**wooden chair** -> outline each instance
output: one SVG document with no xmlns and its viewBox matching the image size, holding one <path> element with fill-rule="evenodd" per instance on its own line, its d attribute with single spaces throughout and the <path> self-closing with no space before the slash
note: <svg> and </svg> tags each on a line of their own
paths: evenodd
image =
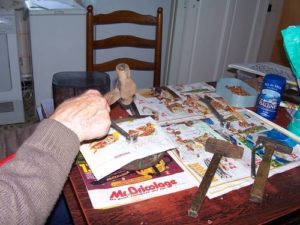
<svg viewBox="0 0 300 225">
<path fill-rule="evenodd" d="M 157 87 L 160 86 L 161 60 L 162 32 L 163 9 L 160 6 L 157 10 L 157 15 L 155 16 L 139 14 L 135 12 L 124 10 L 117 11 L 106 14 L 101 14 L 93 15 L 93 8 L 90 4 L 87 8 L 87 47 L 87 54 L 86 59 L 87 71 L 99 71 L 103 72 L 114 71 L 117 64 L 122 63 L 127 63 L 132 70 L 149 71 L 154 71 L 153 86 Z M 113 24 L 119 24 L 121 23 L 128 23 L 151 26 L 155 26 L 156 28 L 154 40 L 147 39 L 131 35 L 119 35 L 100 40 L 94 39 L 95 35 L 94 32 L 95 26 Z M 148 62 L 126 57 L 115 59 L 101 63 L 96 63 L 94 57 L 95 50 L 114 48 L 119 47 L 126 47 L 143 48 L 154 49 L 154 56 L 152 62 Z"/>
</svg>

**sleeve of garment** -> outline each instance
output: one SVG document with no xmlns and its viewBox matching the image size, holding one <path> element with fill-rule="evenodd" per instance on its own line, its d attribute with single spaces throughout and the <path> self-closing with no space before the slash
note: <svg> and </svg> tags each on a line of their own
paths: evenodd
<svg viewBox="0 0 300 225">
<path fill-rule="evenodd" d="M 75 157 L 78 152 L 80 145 L 79 139 L 75 133 L 57 121 L 50 119 L 45 119 L 38 125 L 33 133 L 21 146 L 18 150 L 15 158 L 4 165 L 0 169 L 0 224 L 44 224 L 52 209 L 63 187 Z"/>
<path fill-rule="evenodd" d="M 37 123 L 35 124 L 29 125 L 23 128 L 19 128 L 8 130 L 6 130 L 0 131 L 0 160 L 17 151 L 17 150 L 21 145 L 34 131 L 36 129 Z"/>
</svg>

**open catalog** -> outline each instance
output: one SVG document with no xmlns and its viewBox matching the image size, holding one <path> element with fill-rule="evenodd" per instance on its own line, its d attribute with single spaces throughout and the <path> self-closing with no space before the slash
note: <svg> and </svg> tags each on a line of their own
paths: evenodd
<svg viewBox="0 0 300 225">
<path fill-rule="evenodd" d="M 131 162 L 137 159 L 141 159 L 145 157 L 166 151 L 175 148 L 176 146 L 170 138 L 163 130 L 157 122 L 150 117 L 125 121 L 119 124 L 119 126 L 129 133 L 136 132 L 138 137 L 137 141 L 129 143 L 124 136 L 112 128 L 104 138 L 81 145 L 80 150 L 85 159 L 97 180 L 98 180 L 112 173 Z"/>
<path fill-rule="evenodd" d="M 79 161 L 78 167 L 85 183 L 94 208 L 107 208 L 131 203 L 199 186 L 212 158 L 213 154 L 205 151 L 206 140 L 211 137 L 230 142 L 243 148 L 243 158 L 237 159 L 222 157 L 221 161 L 206 196 L 213 198 L 248 185 L 252 184 L 254 180 L 251 176 L 251 164 L 252 150 L 259 136 L 263 136 L 280 141 L 293 149 L 292 154 L 284 154 L 277 152 L 273 154 L 269 176 L 291 169 L 300 165 L 300 138 L 281 127 L 261 117 L 248 109 L 230 107 L 223 98 L 215 93 L 213 87 L 202 82 L 193 84 L 147 89 L 138 92 L 135 99 L 135 104 L 141 115 L 152 115 L 155 119 L 149 117 L 120 123 L 121 127 L 128 132 L 138 131 L 140 135 L 137 142 L 130 144 L 112 128 L 107 137 L 81 146 L 81 150 L 84 160 Z M 141 170 L 132 170 L 124 169 L 125 165 L 134 160 L 162 152 L 166 152 L 160 160 L 154 166 Z M 206 97 L 210 97 L 212 106 L 230 123 L 229 127 L 223 127 L 207 105 L 200 100 Z M 264 149 L 260 148 L 255 150 L 255 163 L 257 169 L 264 154 Z"/>
<path fill-rule="evenodd" d="M 231 121 L 229 130 L 225 130 L 221 128 L 218 121 L 214 118 L 210 118 L 199 120 L 183 122 L 164 126 L 164 129 L 171 135 L 172 139 L 178 143 L 177 148 L 179 153 L 179 157 L 183 163 L 200 183 L 205 173 L 212 158 L 213 154 L 205 151 L 205 141 L 209 137 L 215 137 L 219 139 L 223 139 L 242 147 L 244 150 L 242 159 L 237 159 L 222 157 L 221 161 L 207 194 L 208 198 L 213 198 L 248 185 L 252 184 L 254 180 L 251 176 L 251 160 L 252 150 L 256 143 L 257 137 L 262 136 L 277 140 L 294 149 L 291 154 L 284 154 L 277 151 L 273 154 L 269 176 L 282 172 L 300 165 L 300 139 L 286 130 L 276 125 L 269 121 L 259 117 L 254 113 L 245 109 L 238 112 L 247 119 L 248 125 L 244 124 L 234 117 L 229 118 Z M 264 150 L 261 146 L 256 152 L 255 162 L 257 169 L 264 155 Z"/>
<path fill-rule="evenodd" d="M 93 208 L 98 209 L 110 208 L 132 203 L 184 190 L 194 187 L 198 185 L 194 178 L 185 168 L 185 167 L 175 155 L 173 151 L 168 151 L 163 154 L 163 156 L 155 166 L 140 170 L 129 170 L 121 168 L 101 179 L 97 180 L 83 157 L 78 156 L 77 163 L 78 168 L 87 189 Z"/>
<path fill-rule="evenodd" d="M 265 136 L 279 141 L 292 148 L 293 152 L 287 155 L 276 151 L 272 158 L 271 169 L 269 176 L 282 172 L 300 165 L 300 138 L 287 130 L 245 108 L 235 108 L 229 105 L 222 96 L 218 96 L 213 87 L 205 83 L 200 82 L 198 83 L 179 85 L 172 85 L 165 87 L 153 88 L 141 90 L 137 93 L 135 100 L 136 105 L 141 115 L 152 114 L 170 136 L 176 143 L 179 158 L 200 183 L 209 164 L 213 154 L 205 151 L 205 141 L 210 137 L 226 140 L 232 143 L 243 147 L 244 151 L 242 159 L 235 159 L 223 157 L 216 174 L 210 187 L 207 194 L 210 199 L 221 195 L 233 190 L 252 184 L 254 180 L 251 177 L 251 153 L 258 136 Z M 220 122 L 205 103 L 200 100 L 206 97 L 210 97 L 212 106 L 231 124 L 228 128 L 221 127 Z M 256 151 L 256 168 L 258 168 L 264 154 L 264 149 L 260 149 Z"/>
</svg>

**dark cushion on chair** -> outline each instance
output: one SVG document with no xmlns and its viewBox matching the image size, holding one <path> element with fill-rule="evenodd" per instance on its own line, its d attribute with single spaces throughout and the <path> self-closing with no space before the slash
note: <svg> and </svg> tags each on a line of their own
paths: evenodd
<svg viewBox="0 0 300 225">
<path fill-rule="evenodd" d="M 52 84 L 54 104 L 55 108 L 62 102 L 67 99 L 78 95 L 88 89 L 97 89 L 103 94 L 107 93 L 110 89 L 110 78 L 107 73 L 99 72 L 71 71 L 66 72 L 61 72 L 53 74 Z"/>
</svg>

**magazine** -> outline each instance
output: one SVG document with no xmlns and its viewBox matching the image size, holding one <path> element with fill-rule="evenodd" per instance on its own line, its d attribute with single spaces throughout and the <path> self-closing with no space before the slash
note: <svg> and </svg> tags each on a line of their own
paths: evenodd
<svg viewBox="0 0 300 225">
<path fill-rule="evenodd" d="M 111 128 L 107 136 L 99 140 L 95 140 L 91 142 L 81 145 L 80 150 L 88 164 L 94 175 L 98 180 L 104 177 L 131 162 L 138 159 L 175 148 L 176 146 L 171 140 L 169 136 L 165 134 L 165 133 L 157 122 L 150 117 L 126 121 L 118 124 L 129 133 L 137 133 L 139 139 L 135 142 L 128 143 L 128 141 L 115 130 Z"/>
<path fill-rule="evenodd" d="M 238 178 L 240 183 L 239 188 L 250 184 L 254 181 L 250 176 L 251 166 L 251 156 L 252 150 L 256 143 L 258 136 L 265 136 L 278 141 L 292 148 L 293 152 L 290 154 L 285 154 L 275 151 L 272 157 L 271 166 L 269 174 L 269 177 L 296 167 L 300 165 L 300 138 L 283 128 L 247 109 L 240 109 L 239 112 L 246 120 L 247 124 L 242 123 L 236 118 L 232 117 L 230 127 L 226 133 L 230 140 L 232 142 L 243 147 L 244 151 L 243 158 L 238 160 L 242 164 L 247 176 L 243 178 L 242 177 Z M 228 182 L 224 180 L 226 183 L 219 182 L 217 188 L 212 188 L 210 194 L 207 196 L 216 197 L 221 193 L 225 193 L 232 188 L 233 184 L 236 185 L 236 183 Z M 256 165 L 257 170 L 262 159 L 264 154 L 264 148 L 259 148 L 256 152 L 255 161 Z M 216 130 L 218 130 L 218 122 L 211 118 L 208 119 L 203 120 Z M 242 174 L 240 170 L 239 172 L 239 176 Z"/>
<path fill-rule="evenodd" d="M 212 116 L 206 104 L 200 101 L 199 102 L 199 97 L 209 96 L 212 98 L 221 98 L 215 92 L 215 88 L 205 83 L 200 82 L 198 83 L 183 85 L 171 86 L 156 88 L 151 88 L 139 90 L 137 94 L 134 101 L 140 115 L 149 115 L 153 116 L 156 121 L 161 125 L 174 123 L 189 120 L 193 120 Z M 215 105 L 218 107 L 218 111 L 222 114 L 223 113 L 228 114 L 228 112 L 221 107 L 219 107 L 223 105 Z"/>
<path fill-rule="evenodd" d="M 218 139 L 225 140 L 225 138 L 211 128 L 208 124 L 201 120 L 197 120 L 168 125 L 163 127 L 177 144 L 177 148 L 179 152 L 179 156 L 190 172 L 197 180 L 200 183 L 210 163 L 213 154 L 205 151 L 205 142 L 210 136 Z M 207 195 L 209 198 L 216 197 L 213 193 L 216 193 L 215 187 L 222 186 L 222 194 L 240 187 L 236 184 L 241 181 L 241 180 L 250 176 L 250 171 L 247 165 L 245 165 L 244 161 L 232 158 L 222 157 L 221 161 L 215 175 Z M 229 184 L 231 188 L 227 188 Z M 221 193 L 217 192 L 217 196 Z"/>
<path fill-rule="evenodd" d="M 256 143 L 258 136 L 266 136 L 280 141 L 293 149 L 292 154 L 284 154 L 277 152 L 273 154 L 269 176 L 286 171 L 300 165 L 300 138 L 281 127 L 247 109 L 230 107 L 223 98 L 215 93 L 213 87 L 200 83 L 190 85 L 169 86 L 158 89 L 145 89 L 140 91 L 135 101 L 137 108 L 142 115 L 152 115 L 155 119 L 148 117 L 141 119 L 129 121 L 119 124 L 127 131 L 134 131 L 145 132 L 151 135 L 141 135 L 137 143 L 129 144 L 112 128 L 106 138 L 81 146 L 81 151 L 90 169 L 85 175 L 98 182 L 103 182 L 108 177 L 117 178 L 121 176 L 124 182 L 117 180 L 116 186 L 108 188 L 100 188 L 100 186 L 87 186 L 90 197 L 95 207 L 103 208 L 126 204 L 174 192 L 199 185 L 208 167 L 212 157 L 211 153 L 205 151 L 205 141 L 210 137 L 228 141 L 236 145 L 242 146 L 244 150 L 242 159 L 222 158 L 207 194 L 208 198 L 213 198 L 248 185 L 252 184 L 254 180 L 251 176 L 251 165 L 252 149 Z M 137 177 L 136 172 L 120 170 L 124 165 L 134 160 L 170 149 L 177 149 L 168 154 L 180 165 L 181 172 L 170 175 L 170 171 L 166 170 L 170 176 L 164 176 L 156 177 L 150 176 L 148 181 L 147 176 Z M 209 96 L 215 109 L 230 123 L 230 127 L 223 127 L 214 115 L 209 110 L 207 106 L 198 99 L 204 96 Z M 159 183 L 170 182 L 171 176 L 175 177 L 182 186 L 175 185 L 169 188 L 158 189 Z M 258 168 L 264 154 L 264 148 L 256 150 L 255 164 Z M 150 193 L 142 191 L 151 188 L 156 190 Z M 99 196 L 106 200 L 102 203 Z M 127 176 L 134 175 L 134 180 Z M 184 177 L 188 177 L 188 181 L 184 181 Z"/>
<path fill-rule="evenodd" d="M 83 157 L 79 160 L 77 160 L 77 166 L 87 189 L 93 208 L 98 209 L 110 208 L 141 201 L 155 197 L 164 195 L 188 189 L 197 186 L 197 183 L 181 163 L 174 155 L 173 151 L 167 151 L 158 163 L 152 167 L 142 170 L 131 171 L 120 169 L 105 177 L 99 180 L 96 179 Z"/>
</svg>

